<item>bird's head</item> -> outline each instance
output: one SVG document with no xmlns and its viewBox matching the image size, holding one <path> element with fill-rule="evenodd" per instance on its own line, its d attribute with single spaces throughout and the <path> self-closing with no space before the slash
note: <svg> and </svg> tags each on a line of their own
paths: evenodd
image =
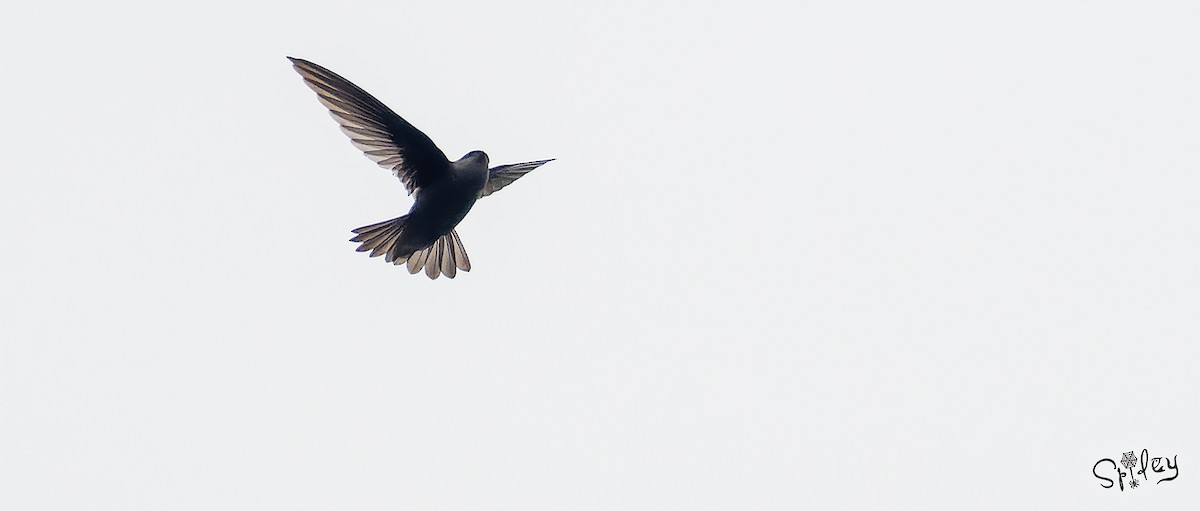
<svg viewBox="0 0 1200 511">
<path fill-rule="evenodd" d="M 461 158 L 457 163 L 469 166 L 480 166 L 487 168 L 489 164 L 489 157 L 482 151 L 475 150 L 468 153 Z"/>
</svg>

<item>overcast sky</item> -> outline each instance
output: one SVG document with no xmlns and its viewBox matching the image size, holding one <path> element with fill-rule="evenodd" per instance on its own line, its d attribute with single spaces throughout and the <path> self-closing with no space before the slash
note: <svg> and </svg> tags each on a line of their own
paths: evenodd
<svg viewBox="0 0 1200 511">
<path fill-rule="evenodd" d="M 272 5 L 238 2 L 7 2 L 0 16 L 0 510 L 498 510 L 1181 509 L 1200 500 L 1199 374 L 1200 246 L 1200 8 L 1193 2 L 759 2 L 291 2 Z M 474 269 L 436 282 L 355 252 L 349 229 L 402 215 L 411 204 L 399 182 L 352 147 L 285 59 L 310 59 L 358 83 L 431 137 L 452 160 L 479 148 L 496 164 L 558 158 L 479 203 L 458 228 Z M 1096 461 L 1144 449 L 1181 465 L 1176 481 L 1107 490 L 1092 472 Z"/>
</svg>

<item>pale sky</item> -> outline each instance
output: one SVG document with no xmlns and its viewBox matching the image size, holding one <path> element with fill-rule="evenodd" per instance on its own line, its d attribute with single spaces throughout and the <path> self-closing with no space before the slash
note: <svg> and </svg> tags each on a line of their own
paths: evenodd
<svg viewBox="0 0 1200 511">
<path fill-rule="evenodd" d="M 440 510 L 1181 509 L 1200 500 L 1199 386 L 1200 234 L 1200 9 L 1195 2 L 749 2 L 315 2 L 263 3 L 9 2 L 0 12 L 0 417 L 0 510 Z M 402 215 L 411 204 L 399 182 L 352 147 L 287 61 L 288 55 L 311 60 L 356 82 L 431 137 L 452 160 L 479 148 L 497 164 L 557 158 L 479 203 L 458 228 L 474 269 L 436 282 L 354 251 L 350 229 Z M 1092 475 L 1096 461 L 1140 450 L 1179 461 L 1178 479 L 1119 491 Z"/>
</svg>

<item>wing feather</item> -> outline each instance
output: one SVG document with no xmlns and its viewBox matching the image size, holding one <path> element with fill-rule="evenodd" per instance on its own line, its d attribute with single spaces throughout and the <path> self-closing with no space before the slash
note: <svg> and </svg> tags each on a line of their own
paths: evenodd
<svg viewBox="0 0 1200 511">
<path fill-rule="evenodd" d="M 490 169 L 488 180 L 480 194 L 480 198 L 485 197 L 503 188 L 514 181 L 535 169 L 554 159 L 545 160 L 498 166 Z"/>
<path fill-rule="evenodd" d="M 295 69 L 341 127 L 342 132 L 350 138 L 351 143 L 379 165 L 392 171 L 411 194 L 420 188 L 448 176 L 450 164 L 444 154 L 428 137 L 371 95 L 351 82 L 327 69 L 305 60 L 288 57 Z"/>
</svg>

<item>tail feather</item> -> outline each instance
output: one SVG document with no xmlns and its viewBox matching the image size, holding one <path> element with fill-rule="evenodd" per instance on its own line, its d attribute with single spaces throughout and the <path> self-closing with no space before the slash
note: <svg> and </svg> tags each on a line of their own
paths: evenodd
<svg viewBox="0 0 1200 511">
<path fill-rule="evenodd" d="M 446 238 L 444 237 L 439 240 L 439 259 L 441 263 L 441 272 L 449 277 L 455 275 L 457 266 L 454 255 L 453 249 L 446 245 L 453 245 L 445 242 Z"/>
<path fill-rule="evenodd" d="M 410 274 L 414 274 L 425 266 L 425 263 L 432 249 L 432 246 L 415 251 L 408 257 L 406 262 Z M 398 265 L 402 262 L 398 260 L 393 263 Z"/>
<path fill-rule="evenodd" d="M 402 231 L 400 228 L 392 231 L 382 234 L 371 243 L 373 245 L 370 257 L 376 257 L 388 253 L 391 248 L 399 237 Z M 384 259 L 390 262 L 392 258 L 390 254 Z"/>
<path fill-rule="evenodd" d="M 355 236 L 350 241 L 362 244 L 355 250 L 362 252 L 370 251 L 370 258 L 386 254 L 385 261 L 397 265 L 406 265 L 409 272 L 414 274 L 423 269 L 429 278 L 435 279 L 444 274 L 449 278 L 454 278 L 459 270 L 470 271 L 471 265 L 461 241 L 456 232 L 452 230 L 428 246 L 406 253 L 406 248 L 399 242 L 407 220 L 407 215 L 401 217 L 354 229 Z"/>
<path fill-rule="evenodd" d="M 359 235 L 351 239 L 352 242 L 358 242 L 362 243 L 356 250 L 360 252 L 371 251 L 370 257 L 376 257 L 388 251 L 403 230 L 408 216 L 403 216 L 397 218 L 352 230 Z"/>
<path fill-rule="evenodd" d="M 351 241 L 362 241 L 358 238 L 383 230 L 389 230 L 396 227 L 402 227 L 407 219 L 407 215 L 405 215 L 400 217 L 358 228 L 352 230 L 352 232 L 361 235 L 356 237 Z"/>
<path fill-rule="evenodd" d="M 458 270 L 470 271 L 471 267 L 469 260 L 456 232 L 452 230 L 430 245 L 414 252 L 406 258 L 394 260 L 394 264 L 398 265 L 407 263 L 408 272 L 415 274 L 423 269 L 429 278 L 434 279 L 443 274 L 450 278 L 454 278 Z"/>
<path fill-rule="evenodd" d="M 464 246 L 455 230 L 451 230 L 449 234 L 450 238 L 447 242 L 449 246 L 449 252 L 453 255 L 454 265 L 459 269 L 465 271 L 470 271 L 471 265 Z"/>
<path fill-rule="evenodd" d="M 360 247 L 355 250 L 360 251 L 376 250 L 385 244 L 386 240 L 399 231 L 398 229 L 396 230 L 383 231 L 366 235 L 360 235 L 353 240 L 361 243 Z M 373 253 L 372 256 L 377 256 L 377 253 Z"/>
</svg>

